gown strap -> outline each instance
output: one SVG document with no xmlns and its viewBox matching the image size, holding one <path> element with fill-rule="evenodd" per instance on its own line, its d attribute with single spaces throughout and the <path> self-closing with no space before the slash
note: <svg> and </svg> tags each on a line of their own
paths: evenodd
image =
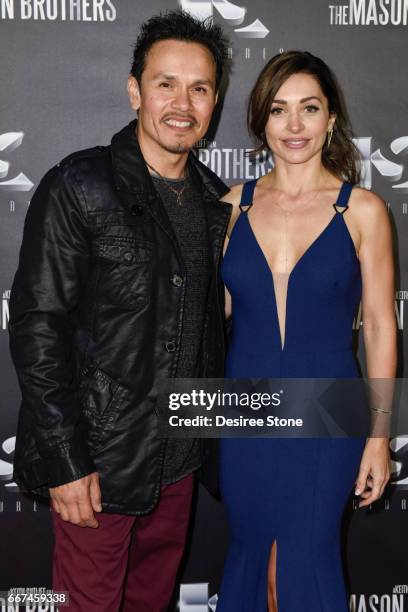
<svg viewBox="0 0 408 612">
<path fill-rule="evenodd" d="M 239 206 L 240 210 L 245 213 L 249 211 L 253 204 L 253 196 L 257 180 L 255 179 L 244 183 L 242 191 L 241 200 Z"/>
<path fill-rule="evenodd" d="M 336 203 L 332 204 L 336 212 L 343 215 L 349 207 L 348 202 L 354 185 L 349 182 L 343 182 Z"/>
</svg>

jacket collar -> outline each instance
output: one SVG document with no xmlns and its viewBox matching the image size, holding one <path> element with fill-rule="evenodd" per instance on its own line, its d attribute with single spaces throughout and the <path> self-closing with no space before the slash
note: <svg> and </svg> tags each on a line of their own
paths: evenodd
<svg viewBox="0 0 408 612">
<path fill-rule="evenodd" d="M 138 121 L 134 120 L 112 137 L 111 152 L 114 180 L 117 190 L 149 197 L 154 196 L 154 188 L 136 136 L 135 129 Z M 218 200 L 229 191 L 228 187 L 191 152 L 188 157 L 188 169 L 198 179 L 198 183 L 202 186 L 204 199 Z"/>
<path fill-rule="evenodd" d="M 182 257 L 175 234 L 166 212 L 158 197 L 141 151 L 135 132 L 136 121 L 132 121 L 129 125 L 113 136 L 111 143 L 111 153 L 114 182 L 123 203 L 129 207 L 136 214 L 140 214 L 140 208 L 147 210 L 171 240 L 181 263 Z M 228 187 L 209 169 L 197 159 L 195 155 L 191 153 L 188 157 L 188 169 L 197 185 L 201 186 L 203 199 L 207 203 L 204 207 L 214 262 L 218 259 L 229 218 L 232 210 L 232 205 L 226 203 L 220 204 L 218 200 L 229 191 Z"/>
</svg>

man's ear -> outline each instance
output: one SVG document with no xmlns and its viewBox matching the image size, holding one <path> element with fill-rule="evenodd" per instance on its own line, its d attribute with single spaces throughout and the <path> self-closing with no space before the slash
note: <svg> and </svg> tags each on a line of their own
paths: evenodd
<svg viewBox="0 0 408 612">
<path fill-rule="evenodd" d="M 127 82 L 127 90 L 129 98 L 131 108 L 136 112 L 139 110 L 140 106 L 141 99 L 140 90 L 139 84 L 137 80 L 133 75 L 129 75 Z"/>
</svg>

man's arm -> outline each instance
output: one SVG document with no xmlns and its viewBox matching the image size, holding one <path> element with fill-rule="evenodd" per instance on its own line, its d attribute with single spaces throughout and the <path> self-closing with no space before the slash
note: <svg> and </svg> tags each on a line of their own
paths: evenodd
<svg viewBox="0 0 408 612">
<path fill-rule="evenodd" d="M 90 254 L 89 232 L 83 195 L 73 176 L 73 168 L 68 162 L 49 171 L 39 185 L 32 199 L 26 218 L 18 268 L 12 287 L 10 302 L 10 346 L 23 398 L 23 418 L 28 418 L 32 424 L 38 451 L 46 466 L 49 486 L 54 487 L 76 480 L 95 471 L 95 467 L 79 431 L 78 424 L 80 416 L 78 402 L 76 368 L 73 350 L 73 315 L 88 277 Z"/>
</svg>

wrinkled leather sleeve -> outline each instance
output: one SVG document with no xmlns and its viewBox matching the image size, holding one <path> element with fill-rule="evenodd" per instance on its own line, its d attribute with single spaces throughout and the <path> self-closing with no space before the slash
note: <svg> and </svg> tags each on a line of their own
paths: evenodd
<svg viewBox="0 0 408 612">
<path fill-rule="evenodd" d="M 48 486 L 54 487 L 77 479 L 94 471 L 95 467 L 80 433 L 76 367 L 73 349 L 73 320 L 82 290 L 87 280 L 90 258 L 90 244 L 85 202 L 79 186 L 75 181 L 71 164 L 65 164 L 50 170 L 41 181 L 31 201 L 26 218 L 18 267 L 12 287 L 10 301 L 10 347 L 22 394 L 21 419 L 33 432 L 38 452 L 44 463 L 48 474 Z"/>
</svg>

